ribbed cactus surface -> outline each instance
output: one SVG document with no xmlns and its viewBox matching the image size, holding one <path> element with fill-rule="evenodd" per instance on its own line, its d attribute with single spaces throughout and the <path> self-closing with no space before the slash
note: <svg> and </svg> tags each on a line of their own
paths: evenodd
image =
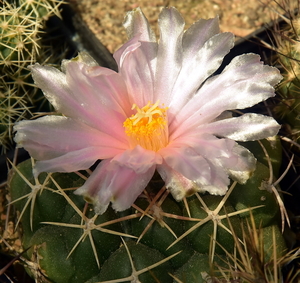
<svg viewBox="0 0 300 283">
<path fill-rule="evenodd" d="M 274 253 L 279 258 L 286 248 L 281 232 L 280 207 L 272 186 L 276 179 L 270 181 L 270 163 L 276 177 L 281 160 L 281 149 L 279 140 L 265 141 L 261 144 L 266 150 L 267 156 L 258 142 L 252 142 L 247 145 L 255 153 L 257 160 L 257 169 L 245 185 L 239 185 L 234 182 L 224 197 L 197 194 L 181 202 L 176 202 L 163 186 L 163 182 L 157 177 L 153 178 L 144 192 L 130 209 L 118 213 L 109 208 L 103 215 L 95 214 L 91 205 L 86 203 L 81 196 L 72 193 L 85 182 L 88 172 L 68 173 L 42 173 L 35 179 L 32 174 L 33 160 L 28 160 L 20 164 L 12 170 L 9 182 L 12 201 L 20 214 L 19 219 L 23 234 L 23 249 L 29 248 L 25 255 L 28 261 L 27 271 L 41 282 L 67 283 L 72 282 L 80 283 L 87 282 L 204 282 L 213 277 L 231 278 L 230 271 L 234 263 L 242 262 L 242 256 L 237 252 L 239 245 L 247 250 L 256 245 L 253 234 L 249 232 L 249 226 L 258 231 L 261 250 L 260 258 L 262 266 L 274 260 Z M 249 250 L 249 264 L 255 251 Z M 269 263 L 268 268 L 272 269 L 274 265 Z"/>
</svg>

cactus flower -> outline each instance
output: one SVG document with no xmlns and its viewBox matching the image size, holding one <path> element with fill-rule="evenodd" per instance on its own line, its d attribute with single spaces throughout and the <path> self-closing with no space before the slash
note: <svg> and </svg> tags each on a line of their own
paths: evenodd
<svg viewBox="0 0 300 283">
<path fill-rule="evenodd" d="M 157 169 L 175 199 L 179 200 L 196 192 L 207 192 L 217 195 L 225 195 L 231 179 L 245 183 L 255 168 L 256 160 L 250 152 L 236 142 L 257 140 L 276 135 L 280 127 L 273 118 L 258 114 L 249 113 L 241 115 L 233 115 L 230 110 L 248 108 L 275 95 L 273 86 L 281 80 L 281 76 L 276 68 L 264 65 L 257 54 L 245 54 L 234 58 L 220 74 L 214 75 L 221 64 L 224 57 L 234 45 L 234 36 L 230 33 L 220 33 L 218 19 L 201 19 L 184 32 L 184 20 L 175 8 L 164 8 L 160 14 L 159 19 L 160 38 L 158 42 L 141 10 L 137 9 L 127 14 L 124 23 L 129 39 L 114 55 L 119 68 L 117 72 L 100 66 L 86 53 L 80 53 L 77 59 L 63 61 L 61 71 L 53 67 L 36 64 L 31 67 L 33 77 L 36 84 L 40 88 L 59 114 L 44 116 L 35 120 L 17 122 L 14 128 L 17 132 L 15 137 L 18 147 L 24 147 L 37 161 L 34 170 L 35 177 L 41 172 L 71 172 L 89 168 L 98 160 L 102 160 L 83 185 L 75 192 L 94 204 L 97 213 L 103 213 L 111 202 L 114 209 L 120 211 L 127 209 L 143 191 Z"/>
</svg>

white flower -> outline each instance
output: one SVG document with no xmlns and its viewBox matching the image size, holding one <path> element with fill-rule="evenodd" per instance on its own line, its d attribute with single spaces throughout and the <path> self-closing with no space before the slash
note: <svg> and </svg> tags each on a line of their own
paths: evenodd
<svg viewBox="0 0 300 283">
<path fill-rule="evenodd" d="M 230 181 L 229 177 L 242 183 L 246 182 L 255 167 L 255 159 L 249 151 L 235 142 L 261 139 L 276 135 L 280 127 L 273 118 L 257 114 L 245 114 L 238 117 L 227 116 L 229 110 L 248 108 L 275 95 L 273 86 L 282 79 L 277 68 L 263 65 L 258 55 L 246 54 L 234 58 L 221 74 L 212 76 L 219 67 L 224 57 L 234 45 L 234 39 L 232 33 L 220 33 L 217 18 L 207 20 L 201 19 L 184 32 L 184 20 L 175 8 L 164 8 L 159 16 L 160 38 L 158 42 L 140 8 L 128 13 L 124 25 L 130 39 L 114 55 L 119 67 L 118 73 L 97 65 L 95 61 L 83 52 L 77 60 L 63 61 L 62 72 L 52 67 L 37 64 L 31 67 L 35 83 L 41 88 L 48 99 L 62 116 L 49 115 L 32 121 L 21 121 L 14 127 L 17 132 L 15 139 L 19 146 L 27 149 L 32 156 L 37 159 L 35 174 L 42 172 L 70 172 L 88 168 L 99 159 L 103 160 L 84 184 L 77 192 L 93 202 L 98 213 L 103 213 L 111 201 L 114 208 L 119 211 L 129 208 L 151 179 L 155 170 L 159 172 L 175 199 L 179 200 L 197 191 L 221 195 L 225 194 Z"/>
</svg>

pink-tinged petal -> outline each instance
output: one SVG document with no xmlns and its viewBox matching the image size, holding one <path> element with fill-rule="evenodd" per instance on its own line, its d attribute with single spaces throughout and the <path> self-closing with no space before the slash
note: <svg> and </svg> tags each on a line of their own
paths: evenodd
<svg viewBox="0 0 300 283">
<path fill-rule="evenodd" d="M 177 148 L 178 147 L 169 146 L 159 151 L 165 162 L 169 166 L 174 170 L 180 173 L 189 179 L 194 181 L 196 179 L 201 178 L 201 182 L 208 184 L 211 178 L 211 169 L 206 159 L 199 155 L 190 147 L 185 146 Z"/>
<path fill-rule="evenodd" d="M 252 54 L 245 54 L 234 58 L 221 74 L 208 79 L 193 98 L 186 104 L 174 119 L 169 128 L 171 140 L 189 131 L 202 124 L 210 122 L 216 118 L 224 111 L 234 109 L 242 109 L 250 107 L 275 95 L 273 86 L 280 81 L 282 77 L 277 69 L 272 67 L 263 65 L 258 55 Z"/>
<path fill-rule="evenodd" d="M 113 55 L 113 56 L 117 63 L 120 70 L 122 68 L 124 61 L 127 55 L 133 52 L 141 46 L 141 42 L 139 40 L 139 34 L 137 34 L 118 49 Z"/>
<path fill-rule="evenodd" d="M 79 195 L 83 195 L 87 201 L 94 203 L 96 213 L 103 214 L 111 201 L 113 208 L 117 211 L 122 211 L 129 208 L 143 191 L 153 175 L 155 170 L 155 165 L 149 168 L 146 172 L 139 174 L 133 170 L 125 166 L 113 164 L 108 159 L 98 165 L 96 169 L 88 179 L 83 186 L 78 189 L 75 193 Z"/>
<path fill-rule="evenodd" d="M 228 139 L 220 139 L 208 134 L 200 134 L 194 133 L 193 135 L 182 137 L 171 143 L 165 148 L 159 151 L 165 161 L 163 165 L 168 165 L 171 169 L 165 170 L 167 172 L 176 171 L 164 177 L 164 180 L 174 180 L 180 183 L 181 178 L 177 177 L 182 175 L 189 180 L 195 183 L 193 189 L 201 192 L 206 191 L 212 194 L 216 194 L 221 195 L 225 193 L 229 184 L 229 176 L 233 179 L 241 183 L 245 183 L 255 169 L 256 160 L 251 152 L 247 149 L 239 145 L 235 141 Z M 177 190 L 179 194 L 183 190 Z"/>
<path fill-rule="evenodd" d="M 143 191 L 146 187 L 153 176 L 155 169 L 154 164 L 149 170 L 142 174 L 138 174 L 134 171 L 125 167 L 120 167 L 120 170 L 117 170 L 115 174 L 119 174 L 116 176 L 118 177 L 113 179 L 114 183 L 113 185 L 116 189 L 114 192 L 112 206 L 116 211 L 122 211 L 131 207 L 131 206 L 137 198 Z M 123 185 L 125 181 L 125 186 Z"/>
<path fill-rule="evenodd" d="M 89 67 L 80 62 L 69 62 L 65 63 L 66 75 L 53 67 L 41 66 L 38 64 L 31 66 L 32 74 L 36 84 L 42 89 L 46 97 L 58 112 L 83 122 L 93 127 L 109 134 L 114 135 L 121 140 L 126 140 L 124 132 L 119 130 L 122 128 L 122 123 L 127 117 L 123 112 L 129 113 L 130 110 L 129 101 L 125 99 L 119 101 L 118 97 L 114 98 L 115 94 L 126 96 L 127 91 L 126 86 L 120 75 L 108 69 L 100 67 Z M 102 118 L 109 112 L 110 121 Z M 97 68 L 98 77 L 95 77 L 95 68 Z M 93 81 L 89 76 L 89 72 L 94 77 Z M 93 83 L 91 86 L 91 80 Z"/>
<path fill-rule="evenodd" d="M 232 161 L 230 160 L 231 159 L 221 160 L 222 167 L 223 165 L 228 171 L 229 175 L 233 180 L 237 181 L 242 184 L 246 183 L 246 181 L 250 178 L 256 167 L 256 160 L 252 153 L 247 149 L 237 144 L 236 144 L 232 151 L 232 155 L 235 161 L 230 163 L 227 161 Z"/>
<path fill-rule="evenodd" d="M 156 65 L 157 45 L 154 32 L 152 31 L 148 22 L 141 10 L 138 8 L 128 13 L 123 24 L 126 29 L 128 36 L 131 39 L 115 52 L 114 57 L 119 66 L 119 70 L 126 82 L 129 94 L 132 95 L 132 104 L 134 103 L 141 107 L 145 106 L 149 101 L 154 102 L 156 101 L 154 97 L 154 86 Z"/>
<path fill-rule="evenodd" d="M 166 188 L 171 192 L 174 198 L 178 201 L 182 200 L 183 198 L 191 195 L 196 192 L 208 192 L 214 195 L 224 195 L 228 188 L 229 183 L 229 179 L 227 175 L 221 167 L 216 167 L 211 164 L 205 169 L 209 171 L 210 180 L 204 180 L 207 178 L 203 178 L 206 172 L 200 172 L 192 179 L 187 178 L 184 174 L 181 173 L 183 167 L 178 166 L 174 168 L 166 162 L 161 165 L 157 165 L 157 170 L 166 184 Z M 179 168 L 178 172 L 175 168 Z"/>
<path fill-rule="evenodd" d="M 93 58 L 86 52 L 80 52 L 77 57 L 73 60 L 71 58 L 71 61 L 74 61 L 81 62 L 90 67 L 92 67 L 99 66 L 99 65 L 94 58 Z M 62 61 L 61 68 L 62 72 L 65 73 L 66 73 L 66 67 L 70 60 L 65 59 Z"/>
<path fill-rule="evenodd" d="M 256 54 L 244 54 L 234 58 L 228 66 L 223 71 L 220 75 L 215 76 L 207 81 L 199 91 L 198 94 L 203 99 L 203 106 L 206 106 L 209 101 L 211 104 L 219 102 L 218 107 L 222 105 L 224 109 L 217 114 L 220 115 L 225 110 L 236 109 L 242 109 L 250 107 L 275 95 L 273 86 L 280 82 L 282 78 L 278 69 L 273 67 L 264 65 L 262 61 L 260 61 L 260 56 Z M 221 91 L 221 93 L 214 93 L 214 91 Z"/>
<path fill-rule="evenodd" d="M 45 116 L 35 120 L 25 120 L 18 122 L 14 127 L 15 132 L 16 130 L 15 140 L 19 147 L 24 147 L 30 154 L 30 155 L 39 160 L 51 159 L 65 154 L 69 152 L 77 151 L 85 148 L 89 148 L 93 147 L 102 148 L 101 155 L 99 149 L 97 154 L 95 153 L 94 161 L 98 159 L 110 158 L 127 149 L 127 144 L 122 142 L 115 138 L 90 127 L 85 124 L 67 117 L 52 115 L 54 116 Z"/>
<path fill-rule="evenodd" d="M 113 111 L 113 113 L 120 113 L 125 116 L 129 115 L 132 105 L 124 80 L 121 75 L 109 69 L 96 66 L 97 67 L 89 68 L 83 67 L 82 72 L 84 75 L 88 85 L 91 95 L 90 104 L 86 95 L 86 89 L 83 88 L 83 98 L 79 95 L 77 95 L 76 99 L 81 99 L 81 106 L 83 102 L 86 107 L 90 107 L 89 110 L 93 107 L 95 108 L 94 111 L 103 111 L 107 109 L 107 111 Z M 71 81 L 71 75 L 76 81 L 76 77 L 81 78 L 74 74 L 76 71 L 76 65 L 73 70 L 74 63 L 70 62 L 69 75 Z M 99 102 L 94 105 L 92 104 L 95 103 L 94 96 Z M 80 69 L 77 69 L 78 70 L 80 73 Z"/>
<path fill-rule="evenodd" d="M 88 147 L 78 150 L 72 151 L 60 156 L 49 160 L 37 161 L 33 170 L 33 172 L 36 177 L 42 172 L 73 172 L 87 169 L 93 165 L 99 158 L 99 156 L 103 155 L 105 150 L 99 147 Z"/>
<path fill-rule="evenodd" d="M 37 86 L 42 89 L 45 96 L 58 112 L 61 112 L 61 108 L 63 107 L 63 104 L 67 104 L 69 97 L 71 94 L 69 87 L 67 83 L 65 74 L 61 72 L 57 69 L 53 67 L 49 66 L 42 66 L 38 63 L 35 64 L 28 67 L 32 71 L 32 76 Z M 70 105 L 71 107 L 74 105 Z"/>
<path fill-rule="evenodd" d="M 151 42 L 155 42 L 156 44 L 156 38 L 155 34 L 151 28 L 147 19 L 139 7 L 132 11 L 128 12 L 125 17 L 123 24 L 126 30 L 128 38 L 131 39 L 137 35 L 141 36 L 139 38 L 140 41 Z"/>
<path fill-rule="evenodd" d="M 237 144 L 235 141 L 227 139 L 219 139 L 208 135 L 201 137 L 195 137 L 192 144 L 189 139 L 187 143 L 192 145 L 195 151 L 198 154 L 204 157 L 211 162 L 213 168 L 222 168 L 222 171 L 227 174 L 233 179 L 241 183 L 245 183 L 255 169 L 256 164 L 256 160 L 252 153 L 247 149 Z M 222 176 L 222 173 L 219 175 Z"/>
<path fill-rule="evenodd" d="M 133 149 L 129 149 L 122 153 L 114 157 L 111 162 L 112 164 L 116 164 L 118 166 L 124 166 L 134 171 L 138 174 L 140 174 L 144 173 L 149 170 L 149 168 L 156 164 L 161 164 L 162 162 L 162 158 L 160 155 L 153 151 L 144 149 L 144 148 L 138 145 Z"/>
<path fill-rule="evenodd" d="M 147 68 L 152 71 L 153 74 L 155 74 L 156 66 L 157 46 L 158 47 L 155 34 L 151 28 L 148 21 L 143 13 L 139 7 L 133 11 L 127 13 L 123 25 L 125 28 L 129 39 L 134 38 L 132 37 L 138 36 L 138 39 L 141 44 L 139 48 L 143 54 L 146 59 L 147 64 Z M 142 61 L 139 67 L 142 71 L 141 67 L 143 66 Z"/>
<path fill-rule="evenodd" d="M 211 134 L 206 133 L 204 134 L 198 131 L 194 133 L 181 137 L 170 143 L 170 146 L 179 148 L 188 146 L 189 147 L 196 149 L 198 154 L 199 154 L 205 158 L 219 158 L 223 157 L 225 158 L 231 156 L 231 152 L 235 145 L 235 141 L 227 139 L 220 139 Z"/>
<path fill-rule="evenodd" d="M 155 43 L 143 42 L 138 42 L 139 37 L 138 35 L 133 38 L 118 50 L 116 52 L 114 56 L 119 65 L 119 72 L 122 76 L 127 86 L 128 92 L 130 96 L 130 100 L 132 104 L 136 104 L 140 107 L 144 106 L 150 101 L 154 101 L 154 76 L 155 68 L 153 65 L 153 60 L 156 55 L 149 57 L 148 49 L 150 49 L 149 45 L 153 45 Z M 156 53 L 156 51 L 152 50 L 151 53 Z M 147 45 L 149 48 L 146 48 Z"/>
<path fill-rule="evenodd" d="M 180 201 L 185 197 L 192 195 L 196 192 L 197 192 L 201 191 L 199 187 L 196 184 L 196 183 L 191 180 L 190 180 L 185 177 L 180 173 L 174 170 L 169 166 L 165 163 L 162 164 L 157 166 L 157 170 L 160 175 L 164 181 L 165 183 L 166 188 L 170 191 L 175 200 Z"/>
<path fill-rule="evenodd" d="M 156 77 L 154 92 L 156 96 L 154 100 L 160 99 L 160 102 L 168 105 L 172 98 L 171 96 L 173 88 L 182 65 L 182 37 L 183 35 L 185 22 L 179 13 L 175 8 L 164 8 L 160 14 L 158 22 L 159 22 L 160 36 L 157 57 L 157 61 L 155 79 Z"/>
<path fill-rule="evenodd" d="M 280 129 L 280 125 L 271 117 L 266 116 L 252 113 L 248 113 L 241 116 L 222 120 L 199 126 L 199 131 L 206 133 L 213 134 L 220 137 L 225 137 L 233 140 L 240 141 L 252 141 L 262 139 L 276 135 Z"/>
<path fill-rule="evenodd" d="M 173 142 L 172 142 L 171 146 L 180 148 L 185 146 L 189 146 L 193 148 L 196 153 L 195 155 L 199 155 L 205 158 L 211 163 L 211 166 L 215 171 L 217 167 L 222 168 L 223 173 L 220 173 L 220 176 L 226 173 L 235 180 L 241 183 L 243 183 L 247 180 L 254 170 L 256 164 L 256 160 L 251 152 L 247 149 L 237 144 L 234 140 L 228 139 L 220 139 L 213 136 L 207 133 L 202 135 L 198 133 L 180 138 Z"/>
<path fill-rule="evenodd" d="M 174 87 L 173 95 L 170 107 L 174 116 L 176 117 L 178 112 L 180 112 L 185 104 L 194 96 L 196 91 L 202 83 L 220 67 L 224 57 L 234 45 L 234 35 L 230 33 L 221 33 L 209 38 L 193 57 L 191 55 L 187 58 L 183 57 L 183 62 L 182 67 Z M 195 37 L 201 37 L 201 34 L 197 35 L 195 33 Z M 199 68 L 199 66 L 205 66 L 205 68 Z"/>
<path fill-rule="evenodd" d="M 224 168 L 218 164 L 214 164 L 209 158 L 205 158 L 196 152 L 195 148 L 187 147 L 182 147 L 178 148 L 170 146 L 158 152 L 162 155 L 165 162 L 170 168 L 179 173 L 196 184 L 200 192 L 207 191 L 212 194 L 224 194 L 226 191 L 229 184 L 229 180 L 228 175 L 225 168 Z"/>
<path fill-rule="evenodd" d="M 79 117 L 82 119 L 86 119 L 86 123 L 106 133 L 114 136 L 121 140 L 126 140 L 122 125 L 125 119 L 130 115 L 131 105 L 130 101 L 128 98 L 126 85 L 120 75 L 108 69 L 100 67 L 86 67 L 85 65 L 74 62 L 69 62 L 66 67 L 66 79 L 71 91 L 73 95 L 72 98 L 81 106 L 82 112 L 80 113 L 68 113 L 62 112 L 66 115 L 74 118 Z"/>
<path fill-rule="evenodd" d="M 92 173 L 84 184 L 84 185 L 77 189 L 74 193 L 77 195 L 82 195 L 88 203 L 93 203 L 96 213 L 101 214 L 105 212 L 112 198 L 112 192 L 108 189 L 102 189 L 101 194 L 100 191 L 104 182 L 107 182 L 107 188 L 109 187 L 109 182 L 112 180 L 107 179 L 107 168 L 109 167 L 111 159 L 107 159 L 100 162 L 100 163 Z M 101 199 L 99 196 L 97 195 L 101 195 Z"/>
</svg>

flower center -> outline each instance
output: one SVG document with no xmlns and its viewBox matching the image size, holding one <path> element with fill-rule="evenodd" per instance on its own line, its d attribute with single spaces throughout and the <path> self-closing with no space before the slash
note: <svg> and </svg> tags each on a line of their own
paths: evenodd
<svg viewBox="0 0 300 283">
<path fill-rule="evenodd" d="M 130 145 L 133 149 L 137 144 L 149 150 L 157 151 L 167 145 L 168 141 L 167 108 L 162 108 L 158 106 L 159 101 L 155 102 L 157 103 L 151 105 L 150 101 L 145 107 L 140 108 L 134 103 L 131 110 L 135 109 L 137 113 L 126 119 L 123 125 L 125 129 L 125 132 L 129 138 Z"/>
</svg>

